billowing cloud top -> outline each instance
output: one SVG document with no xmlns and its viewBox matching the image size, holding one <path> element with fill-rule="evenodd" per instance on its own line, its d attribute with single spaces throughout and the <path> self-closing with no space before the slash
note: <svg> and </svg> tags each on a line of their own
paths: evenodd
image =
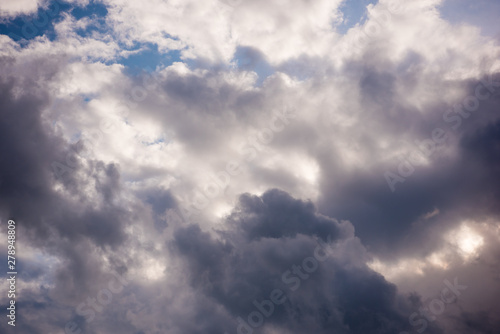
<svg viewBox="0 0 500 334">
<path fill-rule="evenodd" d="M 36 334 L 115 333 L 145 334 L 234 333 L 242 334 L 349 333 L 496 333 L 500 331 L 500 205 L 500 28 L 497 21 L 500 5 L 490 1 L 396 0 L 363 1 L 337 0 L 208 0 L 128 1 L 124 0 L 8 1 L 0 2 L 0 243 L 3 255 L 9 252 L 9 220 L 15 221 L 16 281 L 11 281 L 7 261 L 1 262 L 0 333 Z M 15 301 L 15 313 L 7 309 Z"/>
</svg>

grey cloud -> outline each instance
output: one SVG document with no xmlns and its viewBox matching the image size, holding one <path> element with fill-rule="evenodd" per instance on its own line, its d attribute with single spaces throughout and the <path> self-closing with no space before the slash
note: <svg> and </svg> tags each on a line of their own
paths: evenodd
<svg viewBox="0 0 500 334">
<path fill-rule="evenodd" d="M 66 158 L 79 152 L 79 147 L 68 143 L 54 132 L 42 117 L 42 111 L 50 105 L 51 99 L 45 87 L 57 71 L 51 62 L 44 72 L 41 68 L 31 76 L 2 76 L 0 93 L 2 122 L 0 122 L 0 150 L 2 154 L 0 164 L 0 175 L 2 182 L 0 189 L 0 211 L 3 217 L 14 219 L 17 224 L 19 263 L 18 289 L 23 287 L 17 298 L 18 308 L 18 318 L 16 330 L 21 333 L 45 333 L 62 329 L 71 318 L 68 308 L 75 307 L 106 279 L 105 274 L 120 267 L 118 263 L 113 269 L 102 267 L 99 251 L 105 253 L 110 249 L 119 250 L 126 240 L 123 228 L 130 223 L 127 210 L 116 198 L 121 191 L 117 165 L 93 161 L 80 160 L 59 180 L 52 167 L 53 162 L 67 163 Z M 29 246 L 40 252 L 36 257 L 43 259 L 41 264 L 27 258 L 23 251 Z M 86 189 L 88 185 L 98 194 L 99 208 L 93 207 L 91 196 Z M 62 262 L 62 267 L 49 266 L 49 256 Z M 2 71 L 16 61 L 4 59 L 0 64 Z M 56 183 L 68 192 L 68 197 L 54 190 Z M 11 328 L 3 320 L 0 326 L 3 332 L 10 332 Z M 32 289 L 33 283 L 39 290 Z M 74 198 L 80 199 L 76 204 Z M 56 289 L 50 288 L 54 284 Z"/>
<path fill-rule="evenodd" d="M 21 47 L 0 39 L 10 57 L 0 57 L 0 219 L 13 218 L 18 222 L 19 244 L 27 247 L 21 258 L 18 333 L 59 333 L 72 320 L 86 333 L 170 334 L 237 332 L 240 317 L 246 320 L 256 309 L 255 303 L 270 299 L 274 289 L 282 289 L 286 299 L 255 333 L 386 333 L 415 332 L 408 317 L 429 304 L 428 296 L 438 296 L 444 280 L 457 278 L 469 287 L 435 322 L 428 321 L 425 333 L 495 333 L 500 326 L 498 303 L 499 262 L 498 231 L 500 121 L 498 117 L 498 72 L 493 84 L 479 91 L 481 101 L 477 111 L 452 113 L 452 104 L 478 94 L 478 83 L 491 80 L 483 75 L 494 71 L 483 64 L 495 59 L 499 41 L 484 39 L 466 27 L 451 26 L 439 18 L 436 0 L 409 5 L 414 12 L 404 18 L 394 15 L 389 23 L 356 50 L 340 48 L 342 40 L 331 27 L 337 2 L 291 1 L 286 12 L 276 5 L 262 8 L 246 1 L 232 11 L 219 12 L 218 2 L 188 2 L 179 21 L 169 3 L 131 7 L 108 0 L 109 39 L 93 36 L 64 42 L 62 33 L 53 41 L 40 38 Z M 154 86 L 144 85 L 145 72 L 131 78 L 119 64 L 96 64 L 96 54 L 109 61 L 116 52 L 114 38 L 158 43 L 158 49 L 181 48 L 183 56 L 195 57 L 185 69 L 182 64 L 156 68 Z M 374 258 L 395 269 L 400 263 L 425 262 L 435 251 L 457 249 L 445 236 L 465 221 L 483 237 L 479 252 L 465 261 L 459 253 L 448 255 L 449 267 L 408 268 L 394 283 L 373 268 Z M 437 127 L 450 133 L 449 141 L 391 192 L 383 173 L 396 170 L 415 140 L 427 139 Z M 198 216 L 182 221 L 171 215 L 183 200 L 207 185 L 200 182 L 225 169 L 229 160 L 241 162 L 242 168 Z M 78 312 L 79 305 L 106 288 L 114 270 L 134 278 L 91 322 Z M 268 127 L 275 110 L 292 109 L 297 115 L 249 160 L 239 146 L 248 144 L 249 137 Z M 115 126 L 87 157 L 89 141 L 67 142 L 65 134 L 78 137 L 100 122 L 93 116 L 113 119 Z M 313 262 L 317 245 L 329 241 L 334 251 L 302 280 L 293 266 Z M 475 50 L 463 51 L 472 39 L 482 39 Z M 147 94 L 130 101 L 137 87 Z M 165 29 L 175 31 L 176 39 L 164 38 Z M 53 162 L 61 163 L 63 175 L 53 170 Z M 67 58 L 62 48 L 82 57 Z M 240 61 L 238 69 L 225 60 Z M 1 332 L 12 330 L 1 321 Z M 51 113 L 56 98 L 63 101 Z M 66 71 L 73 61 L 80 65 Z M 68 35 L 77 28 L 67 27 Z M 0 306 L 6 308 L 5 295 Z"/>
<path fill-rule="evenodd" d="M 368 268 L 364 262 L 362 246 L 351 248 L 349 256 L 356 260 L 345 262 L 341 251 L 333 258 L 319 264 L 319 269 L 304 280 L 296 291 L 291 290 L 294 284 L 282 281 L 282 274 L 294 264 L 301 264 L 304 259 L 313 255 L 319 239 L 326 240 L 329 235 L 333 243 L 357 243 L 349 222 L 340 223 L 333 219 L 318 214 L 313 204 L 294 199 L 288 194 L 278 190 L 269 190 L 261 196 L 241 195 L 239 204 L 228 218 L 229 230 L 220 231 L 218 240 L 195 225 L 183 228 L 176 232 L 174 246 L 178 253 L 188 261 L 190 285 L 222 306 L 235 318 L 244 318 L 254 310 L 253 300 L 264 301 L 274 289 L 282 289 L 288 298 L 283 306 L 277 306 L 273 315 L 266 319 L 266 325 L 291 331 L 303 331 L 325 333 L 335 330 L 340 333 L 388 333 L 404 327 L 409 304 L 403 296 L 398 296 L 396 287 Z M 226 331 L 235 332 L 236 328 L 228 324 Z"/>
<path fill-rule="evenodd" d="M 413 248 L 408 249 L 407 240 L 414 232 L 412 226 L 421 216 L 437 207 L 443 212 L 453 212 L 470 217 L 485 214 L 497 215 L 497 196 L 495 148 L 497 139 L 495 133 L 498 122 L 498 116 L 495 112 L 498 104 L 498 98 L 492 95 L 489 99 L 482 101 L 478 109 L 471 114 L 469 119 L 462 119 L 462 125 L 456 130 L 451 129 L 453 124 L 443 120 L 443 116 L 450 106 L 442 105 L 432 107 L 427 116 L 423 115 L 406 119 L 396 116 L 390 118 L 374 117 L 375 126 L 391 131 L 395 128 L 396 134 L 413 133 L 412 137 L 422 141 L 431 137 L 433 129 L 441 128 L 448 134 L 449 140 L 441 146 L 448 149 L 452 149 L 458 153 L 451 157 L 442 152 L 436 152 L 431 156 L 432 166 L 415 165 L 415 172 L 402 183 L 398 183 L 396 192 L 391 192 L 383 175 L 387 170 L 396 171 L 401 162 L 396 159 L 389 162 L 380 161 L 375 156 L 365 170 L 346 170 L 328 159 L 322 159 L 324 197 L 320 205 L 321 211 L 329 215 L 352 221 L 358 234 L 364 243 L 379 250 L 382 254 L 390 256 L 395 242 L 400 241 L 401 252 L 414 252 Z M 466 91 L 473 95 L 481 80 L 462 84 Z M 379 97 L 384 88 L 373 84 L 374 95 Z M 412 150 L 417 150 L 419 146 L 412 144 Z M 419 247 L 417 241 L 414 246 Z"/>
</svg>

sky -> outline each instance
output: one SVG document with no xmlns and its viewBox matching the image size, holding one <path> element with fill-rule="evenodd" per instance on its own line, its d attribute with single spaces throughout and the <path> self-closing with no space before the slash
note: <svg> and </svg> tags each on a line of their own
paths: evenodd
<svg viewBox="0 0 500 334">
<path fill-rule="evenodd" d="M 13 250 L 12 231 L 15 223 L 15 283 L 6 260 L 0 262 L 0 333 L 33 334 L 294 334 L 298 333 L 391 334 L 500 333 L 500 66 L 500 2 L 484 0 L 204 0 L 0 0 L 0 251 L 6 256 Z"/>
</svg>

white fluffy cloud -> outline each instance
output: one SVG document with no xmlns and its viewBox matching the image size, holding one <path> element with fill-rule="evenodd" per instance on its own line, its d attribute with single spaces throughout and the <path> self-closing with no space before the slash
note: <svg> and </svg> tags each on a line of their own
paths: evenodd
<svg viewBox="0 0 500 334">
<path fill-rule="evenodd" d="M 338 10 L 341 1 L 319 1 L 313 2 L 292 0 L 279 2 L 247 1 L 226 2 L 217 0 L 205 1 L 173 1 L 165 2 L 153 0 L 141 4 L 118 0 L 105 1 L 110 11 L 108 19 L 121 39 L 129 43 L 133 41 L 155 43 L 163 50 L 183 50 L 183 56 L 187 58 L 203 58 L 213 62 L 227 63 L 231 60 L 236 47 L 240 45 L 254 47 L 263 52 L 270 62 L 278 63 L 304 55 L 315 56 L 323 55 L 336 36 L 332 28 L 340 16 Z"/>
<path fill-rule="evenodd" d="M 35 12 L 38 8 L 44 1 L 38 0 L 20 0 L 18 1 L 4 1 L 0 2 L 0 16 L 14 16 L 22 14 L 31 14 Z"/>
</svg>

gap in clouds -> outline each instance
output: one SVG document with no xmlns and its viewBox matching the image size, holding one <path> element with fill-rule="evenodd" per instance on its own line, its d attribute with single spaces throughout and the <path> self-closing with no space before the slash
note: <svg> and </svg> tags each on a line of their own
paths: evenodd
<svg viewBox="0 0 500 334">
<path fill-rule="evenodd" d="M 137 75 L 143 71 L 150 72 L 154 72 L 158 67 L 163 68 L 170 66 L 175 62 L 182 62 L 180 50 L 172 50 L 166 53 L 159 52 L 157 44 L 146 43 L 138 47 L 131 55 L 119 58 L 116 62 L 125 66 L 126 68 L 125 72 L 130 75 Z"/>
<path fill-rule="evenodd" d="M 90 18 L 96 20 L 101 26 L 90 25 L 84 29 L 78 29 L 77 32 L 81 37 L 86 37 L 90 35 L 96 30 L 103 32 L 104 19 L 108 13 L 105 5 L 92 0 L 87 5 L 83 7 L 62 1 L 51 1 L 46 5 L 37 9 L 36 14 L 23 14 L 10 18 L 3 18 L 0 22 L 0 34 L 7 35 L 15 41 L 20 41 L 24 40 L 29 41 L 37 37 L 46 36 L 50 41 L 54 41 L 57 36 L 53 25 L 64 19 L 65 14 L 69 14 L 77 20 L 85 18 Z"/>
<path fill-rule="evenodd" d="M 343 3 L 340 9 L 343 14 L 343 19 L 341 23 L 336 27 L 337 31 L 342 34 L 346 34 L 348 30 L 355 26 L 357 24 L 363 24 L 366 20 L 367 16 L 367 12 L 366 8 L 369 4 L 373 4 L 377 3 L 377 0 L 348 0 Z"/>
<path fill-rule="evenodd" d="M 441 14 L 444 19 L 454 24 L 466 24 L 475 26 L 480 28 L 482 35 L 487 36 L 500 38 L 500 26 L 499 22 L 500 14 L 500 2 L 492 0 L 445 0 L 440 10 Z"/>
<path fill-rule="evenodd" d="M 262 53 L 258 50 L 252 47 L 238 46 L 235 52 L 234 56 L 233 61 L 236 65 L 238 69 L 246 71 L 254 71 L 258 76 L 257 80 L 256 85 L 260 86 L 266 78 L 275 73 L 275 69 L 269 64 Z"/>
</svg>

